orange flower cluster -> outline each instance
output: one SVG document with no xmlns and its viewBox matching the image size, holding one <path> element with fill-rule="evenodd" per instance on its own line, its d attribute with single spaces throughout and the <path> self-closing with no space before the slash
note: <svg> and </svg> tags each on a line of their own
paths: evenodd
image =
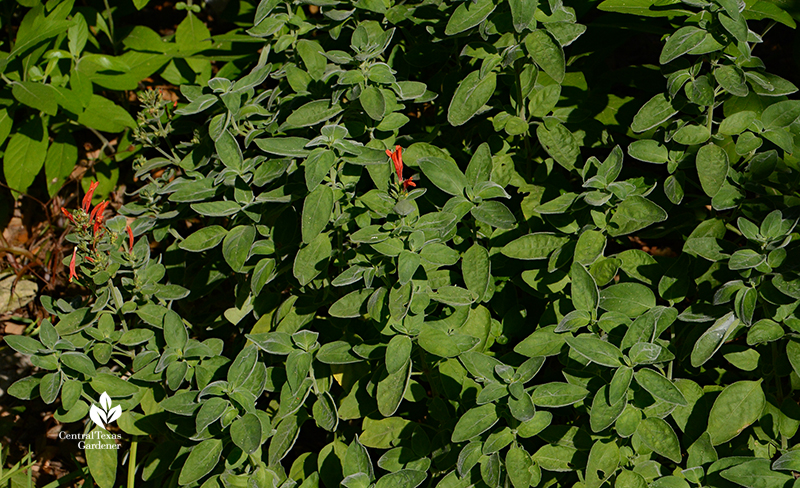
<svg viewBox="0 0 800 488">
<path fill-rule="evenodd" d="M 110 202 L 105 200 L 98 204 L 90 211 L 92 196 L 100 182 L 92 182 L 89 189 L 83 198 L 81 203 L 81 207 L 84 217 L 88 215 L 92 230 L 92 236 L 96 239 L 102 236 L 102 228 L 104 217 L 104 213 Z M 79 278 L 76 269 L 77 247 L 74 247 L 73 254 L 69 266 L 69 281 L 72 282 L 73 278 Z M 78 225 L 74 215 L 64 207 L 60 207 L 62 212 L 74 225 Z M 131 227 L 127 225 L 127 231 L 129 238 L 129 252 L 132 252 L 133 244 L 133 235 Z M 86 259 L 90 262 L 95 262 L 92 258 L 87 256 Z"/>
<path fill-rule="evenodd" d="M 404 190 L 408 191 L 408 187 L 416 187 L 416 185 L 411 178 L 407 179 L 403 179 L 403 171 L 402 148 L 400 145 L 396 145 L 394 151 L 386 149 L 386 154 L 391 158 L 394 164 L 395 170 L 398 177 L 399 181 L 403 186 Z"/>
</svg>

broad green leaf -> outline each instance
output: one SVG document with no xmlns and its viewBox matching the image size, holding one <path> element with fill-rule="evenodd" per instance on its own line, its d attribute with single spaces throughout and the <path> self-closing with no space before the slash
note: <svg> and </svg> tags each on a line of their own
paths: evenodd
<svg viewBox="0 0 800 488">
<path fill-rule="evenodd" d="M 230 230 L 225 236 L 223 240 L 222 251 L 224 259 L 232 269 L 237 272 L 242 272 L 250 253 L 251 248 L 255 239 L 256 233 L 255 227 L 251 225 L 241 225 Z"/>
<path fill-rule="evenodd" d="M 57 398 L 63 382 L 61 371 L 58 372 L 45 374 L 42 378 L 39 387 L 39 392 L 43 401 L 47 404 L 52 404 Z M 51 370 L 56 368 L 47 368 Z"/>
<path fill-rule="evenodd" d="M 21 354 L 28 355 L 34 355 L 38 353 L 40 349 L 45 349 L 41 342 L 31 337 L 23 335 L 10 335 L 10 334 L 4 337 L 4 342 L 14 350 Z"/>
<path fill-rule="evenodd" d="M 622 366 L 616 370 L 609 385 L 607 402 L 612 405 L 617 404 L 621 398 L 625 398 L 628 389 L 631 383 L 634 373 L 632 368 L 627 366 Z"/>
<path fill-rule="evenodd" d="M 800 115 L 800 101 L 792 100 L 787 100 L 778 102 L 767 107 L 761 115 L 761 120 L 767 129 L 773 129 L 787 127 L 791 125 Z"/>
<path fill-rule="evenodd" d="M 386 111 L 386 100 L 381 90 L 373 86 L 369 86 L 360 94 L 359 99 L 362 107 L 369 117 L 377 121 L 381 121 Z"/>
<path fill-rule="evenodd" d="M 741 381 L 728 385 L 716 398 L 709 414 L 708 431 L 714 446 L 727 442 L 740 434 L 744 429 L 758 420 L 765 406 L 766 401 L 762 386 L 762 380 L 756 381 Z"/>
<path fill-rule="evenodd" d="M 622 354 L 618 347 L 597 337 L 593 334 L 585 334 L 573 337 L 566 336 L 565 340 L 569 346 L 581 355 L 594 362 L 603 366 L 612 367 L 618 367 L 622 365 Z"/>
<path fill-rule="evenodd" d="M 203 22 L 192 13 L 190 11 L 184 20 L 177 27 L 175 33 L 175 38 L 176 44 L 180 51 L 187 52 L 196 52 L 205 49 L 210 48 L 212 44 L 210 32 Z"/>
<path fill-rule="evenodd" d="M 336 157 L 334 151 L 318 148 L 309 154 L 304 163 L 305 171 L 305 179 L 307 188 L 309 192 L 313 192 L 329 173 L 331 169 L 336 162 Z"/>
<path fill-rule="evenodd" d="M 593 444 L 589 454 L 586 473 L 587 473 L 586 484 L 587 488 L 599 488 L 605 480 L 609 479 L 616 471 L 620 462 L 620 451 L 615 441 L 605 441 L 598 440 Z"/>
<path fill-rule="evenodd" d="M 645 139 L 641 140 L 635 141 L 628 146 L 628 154 L 632 157 L 641 161 L 643 161 L 658 164 L 666 163 L 668 160 L 668 151 L 666 147 L 655 140 L 649 139 Z"/>
<path fill-rule="evenodd" d="M 795 450 L 793 451 L 789 451 L 782 455 L 776 460 L 774 462 L 771 467 L 772 470 L 777 470 L 798 471 L 798 468 L 800 468 L 800 451 Z"/>
<path fill-rule="evenodd" d="M 351 346 L 347 343 L 343 341 L 335 341 L 333 342 L 324 344 L 317 352 L 315 358 L 321 362 L 327 364 L 346 364 L 359 362 L 363 360 L 353 354 Z"/>
<path fill-rule="evenodd" d="M 234 214 L 241 210 L 241 206 L 237 203 L 233 201 L 215 201 L 211 202 L 193 203 L 189 206 L 196 212 L 201 215 L 212 217 L 226 217 Z"/>
<path fill-rule="evenodd" d="M 188 332 L 180 316 L 175 312 L 169 309 L 165 314 L 163 320 L 164 339 L 168 346 L 174 349 L 181 350 L 185 347 L 188 341 Z"/>
<path fill-rule="evenodd" d="M 342 297 L 330 306 L 328 313 L 333 317 L 346 318 L 353 318 L 360 317 L 365 310 L 365 306 L 368 298 L 374 292 L 370 288 L 363 290 L 356 290 Z"/>
<path fill-rule="evenodd" d="M 283 156 L 300 157 L 304 157 L 308 155 L 310 150 L 304 148 L 310 140 L 300 137 L 275 137 L 271 138 L 263 138 L 255 140 L 257 146 L 263 151 L 272 154 Z"/>
<path fill-rule="evenodd" d="M 71 173 L 78 161 L 78 150 L 74 138 L 66 131 L 62 130 L 57 133 L 54 140 L 49 146 L 45 160 L 45 175 L 47 183 L 48 192 L 51 197 L 59 191 L 67 178 Z M 2 126 L 3 120 L 3 111 L 0 111 L 0 126 Z M 4 137 L 0 133 L 0 145 Z"/>
<path fill-rule="evenodd" d="M 749 91 L 747 87 L 745 76 L 741 69 L 728 65 L 724 65 L 716 68 L 713 73 L 716 80 L 719 84 L 721 86 L 731 94 L 739 97 L 743 97 L 747 96 Z"/>
<path fill-rule="evenodd" d="M 198 230 L 179 243 L 179 248 L 192 252 L 202 252 L 216 247 L 225 237 L 228 231 L 219 225 L 212 225 Z"/>
<path fill-rule="evenodd" d="M 602 255 L 606 245 L 606 238 L 600 231 L 587 230 L 580 235 L 577 242 L 575 250 L 575 261 L 579 263 L 587 266 L 595 262 Z"/>
<path fill-rule="evenodd" d="M 302 214 L 301 227 L 303 243 L 308 244 L 326 228 L 333 208 L 334 200 L 334 194 L 330 187 L 326 185 L 319 185 L 316 189 L 309 194 L 304 201 Z"/>
<path fill-rule="evenodd" d="M 565 57 L 563 49 L 550 35 L 546 30 L 540 29 L 536 29 L 525 37 L 525 46 L 529 55 L 540 68 L 554 80 L 559 83 L 563 82 L 565 75 Z"/>
<path fill-rule="evenodd" d="M 472 208 L 470 212 L 478 221 L 485 223 L 497 228 L 504 229 L 513 229 L 516 220 L 512 212 L 502 203 L 498 201 L 483 201 L 477 206 Z"/>
<path fill-rule="evenodd" d="M 727 480 L 748 488 L 782 488 L 789 485 L 795 479 L 792 475 L 770 470 L 770 459 L 753 459 L 724 470 L 720 474 L 723 478 Z"/>
<path fill-rule="evenodd" d="M 485 404 L 471 409 L 461 416 L 455 426 L 451 438 L 451 442 L 457 443 L 466 441 L 478 436 L 489 429 L 497 422 L 498 418 L 495 404 Z"/>
<path fill-rule="evenodd" d="M 417 163 L 427 179 L 444 192 L 453 195 L 462 195 L 467 184 L 466 178 L 456 164 L 451 160 L 434 157 L 422 157 L 417 160 Z"/>
<path fill-rule="evenodd" d="M 526 235 L 508 243 L 501 250 L 502 254 L 511 258 L 525 260 L 536 260 L 545 259 L 554 251 L 562 247 L 569 239 L 566 237 L 547 232 L 540 232 Z"/>
<path fill-rule="evenodd" d="M 565 127 L 560 123 L 556 123 L 552 128 L 548 128 L 543 124 L 539 125 L 536 131 L 537 137 L 542 146 L 555 161 L 568 170 L 572 170 L 580 156 L 580 150 L 578 142 L 573 134 Z"/>
<path fill-rule="evenodd" d="M 467 305 L 472 303 L 477 299 L 469 290 L 456 286 L 446 286 L 438 288 L 437 291 L 428 296 L 433 300 L 453 306 L 458 306 Z"/>
<path fill-rule="evenodd" d="M 20 102 L 28 106 L 52 116 L 57 114 L 58 106 L 56 100 L 56 93 L 52 86 L 46 84 L 30 81 L 19 81 L 12 84 L 12 95 Z"/>
<path fill-rule="evenodd" d="M 321 47 L 317 41 L 313 41 L 306 39 L 302 39 L 297 42 L 296 49 L 306 67 L 306 71 L 316 80 L 320 80 L 324 74 L 327 61 L 324 55 L 325 51 Z"/>
<path fill-rule="evenodd" d="M 376 399 L 379 412 L 385 417 L 390 417 L 397 411 L 408 388 L 411 373 L 412 369 L 410 361 L 406 361 L 400 368 L 383 379 L 378 383 L 376 393 Z"/>
<path fill-rule="evenodd" d="M 229 402 L 221 397 L 213 397 L 206 400 L 200 408 L 195 419 L 195 424 L 197 432 L 202 432 L 207 427 L 220 418 L 228 408 Z"/>
<path fill-rule="evenodd" d="M 95 376 L 96 370 L 93 362 L 89 357 L 82 353 L 74 352 L 66 352 L 61 355 L 60 360 L 64 365 L 89 377 Z"/>
<path fill-rule="evenodd" d="M 326 391 L 320 394 L 317 398 L 312 407 L 312 412 L 314 420 L 318 427 L 330 432 L 335 432 L 339 422 L 337 406 L 329 392 Z"/>
<path fill-rule="evenodd" d="M 451 335 L 440 329 L 430 326 L 423 326 L 418 338 L 418 344 L 426 351 L 437 356 L 446 357 L 455 357 L 464 352 L 473 348 L 480 340 L 474 337 L 456 333 Z"/>
<path fill-rule="evenodd" d="M 428 475 L 425 471 L 410 469 L 401 469 L 401 470 L 391 473 L 385 475 L 380 478 L 375 485 L 375 488 L 415 488 L 422 484 Z"/>
<path fill-rule="evenodd" d="M 538 4 L 538 0 L 510 0 L 509 5 L 511 11 L 514 28 L 518 33 L 522 33 L 526 29 L 535 29 L 536 26 L 534 17 Z M 514 488 L 523 488 L 515 484 L 514 483 Z"/>
<path fill-rule="evenodd" d="M 647 17 L 669 17 L 694 15 L 693 11 L 681 8 L 682 3 L 676 2 L 672 2 L 666 5 L 671 8 L 652 8 L 657 5 L 655 0 L 606 0 L 597 6 L 599 10 L 603 11 L 623 13 Z"/>
<path fill-rule="evenodd" d="M 727 117 L 720 123 L 719 132 L 726 135 L 737 135 L 743 132 L 756 118 L 756 112 L 745 110 L 744 111 L 738 112 Z"/>
<path fill-rule="evenodd" d="M 623 412 L 627 403 L 626 397 L 620 394 L 614 403 L 610 403 L 608 394 L 609 390 L 607 385 L 603 385 L 596 393 L 593 400 L 590 413 L 590 425 L 593 432 L 600 432 L 611 426 Z"/>
<path fill-rule="evenodd" d="M 684 406 L 689 405 L 680 390 L 668 379 L 659 373 L 649 368 L 644 368 L 635 372 L 634 376 L 638 384 L 648 392 L 655 398 L 675 405 Z"/>
<path fill-rule="evenodd" d="M 724 316 L 715 321 L 713 325 L 697 339 L 691 353 L 691 364 L 695 367 L 699 367 L 709 360 L 719 349 L 736 328 L 739 322 L 732 311 Z"/>
<path fill-rule="evenodd" d="M 710 139 L 711 133 L 707 126 L 689 123 L 677 130 L 673 137 L 673 141 L 683 145 L 692 146 L 704 143 Z"/>
<path fill-rule="evenodd" d="M 491 269 L 488 250 L 476 243 L 463 254 L 461 267 L 464 280 L 468 290 L 469 290 L 479 297 L 485 296 L 491 279 Z"/>
<path fill-rule="evenodd" d="M 111 447 L 116 444 L 115 440 L 102 438 L 102 435 L 109 434 L 103 429 L 97 426 L 90 434 L 90 439 L 86 441 L 86 447 L 85 451 L 86 461 L 93 480 L 101 488 L 112 488 L 116 485 L 116 480 L 118 461 L 118 449 Z"/>
<path fill-rule="evenodd" d="M 268 463 L 275 464 L 285 457 L 295 443 L 299 434 L 303 419 L 295 415 L 290 415 L 281 420 L 278 424 L 272 437 L 268 449 Z"/>
<path fill-rule="evenodd" d="M 615 482 L 615 488 L 644 488 L 648 487 L 648 483 L 642 475 L 636 472 L 624 469 L 617 475 Z M 617 0 L 610 0 L 615 1 Z"/>
<path fill-rule="evenodd" d="M 362 427 L 362 433 L 359 438 L 360 441 L 364 446 L 379 449 L 388 449 L 399 440 L 409 427 L 411 421 L 398 417 L 393 417 L 377 420 L 368 417 L 363 420 Z"/>
<path fill-rule="evenodd" d="M 493 71 L 482 77 L 480 75 L 480 71 L 473 71 L 464 78 L 458 85 L 448 108 L 447 115 L 448 122 L 453 126 L 460 126 L 464 124 L 479 112 L 490 99 L 495 91 L 496 87 L 496 75 Z M 491 0 L 479 0 L 479 2 L 489 3 L 494 8 Z M 456 10 L 463 8 L 468 4 L 461 4 Z"/>
<path fill-rule="evenodd" d="M 476 148 L 472 156 L 465 172 L 468 185 L 474 188 L 480 183 L 489 181 L 492 170 L 492 158 L 491 151 L 488 144 L 484 142 Z"/>
<path fill-rule="evenodd" d="M 386 367 L 389 374 L 393 374 L 401 370 L 407 364 L 411 357 L 412 343 L 411 339 L 405 335 L 395 335 L 388 343 L 386 351 Z"/>
<path fill-rule="evenodd" d="M 610 286 L 600 291 L 599 307 L 604 310 L 618 312 L 624 314 L 629 317 L 634 318 L 655 307 L 656 303 L 655 296 L 651 289 L 638 283 L 622 283 Z"/>
<path fill-rule="evenodd" d="M 728 265 L 731 270 L 740 270 L 754 268 L 765 262 L 767 257 L 751 249 L 740 249 L 733 253 L 730 258 Z"/>
<path fill-rule="evenodd" d="M 316 100 L 305 104 L 294 110 L 286 119 L 286 124 L 292 127 L 306 127 L 318 124 L 334 117 L 343 111 L 343 108 L 338 104 L 331 105 L 330 100 Z M 372 116 L 371 111 L 373 108 L 369 100 L 373 93 L 368 93 L 364 92 L 361 97 L 366 95 L 366 99 L 362 100 L 362 107 L 366 102 L 370 108 L 365 110 Z M 376 88 L 372 89 L 378 91 L 377 97 L 382 97 L 382 95 Z M 382 118 L 383 113 L 379 112 Z M 380 110 L 378 107 L 374 110 Z"/>
<path fill-rule="evenodd" d="M 78 122 L 83 125 L 105 132 L 109 132 L 114 133 L 121 132 L 128 128 L 132 128 L 136 127 L 136 123 L 132 116 L 124 109 L 107 98 L 96 95 L 92 95 L 88 105 L 85 110 L 78 118 Z"/>
<path fill-rule="evenodd" d="M 666 64 L 690 51 L 703 41 L 706 35 L 706 31 L 693 26 L 686 26 L 679 29 L 669 37 L 663 48 L 659 58 L 660 64 Z"/>
<path fill-rule="evenodd" d="M 368 451 L 359 439 L 358 434 L 348 447 L 343 461 L 343 472 L 344 476 L 349 476 L 353 474 L 360 473 L 366 474 L 369 480 L 374 480 L 374 469 Z M 385 419 L 382 423 L 391 419 Z"/>
<path fill-rule="evenodd" d="M 323 233 L 316 236 L 307 246 L 300 249 L 295 257 L 293 269 L 293 273 L 300 283 L 301 286 L 305 286 L 327 267 L 327 263 L 332 251 L 332 246 L 328 234 Z"/>
<path fill-rule="evenodd" d="M 517 353 L 527 357 L 544 357 L 559 354 L 565 342 L 565 335 L 555 333 L 556 326 L 550 326 L 538 329 L 516 345 L 513 350 Z"/>
<path fill-rule="evenodd" d="M 650 417 L 642 420 L 639 424 L 637 431 L 643 443 L 648 447 L 657 453 L 677 463 L 681 461 L 681 453 L 680 444 L 677 436 L 674 431 L 667 422 L 659 418 L 654 417 Z"/>
<path fill-rule="evenodd" d="M 578 450 L 571 446 L 555 445 L 548 444 L 543 446 L 532 455 L 532 459 L 540 468 L 548 471 L 561 472 L 570 472 L 575 471 L 580 464 L 581 457 Z"/>
<path fill-rule="evenodd" d="M 775 322 L 769 319 L 761 319 L 750 327 L 747 334 L 747 344 L 750 346 L 774 341 L 784 337 L 784 331 L 782 327 Z M 792 359 L 792 357 L 787 351 L 787 356 L 792 364 L 796 363 Z M 787 342 L 787 350 L 792 342 Z"/>
<path fill-rule="evenodd" d="M 629 234 L 637 231 L 659 222 L 666 220 L 668 216 L 666 211 L 656 204 L 642 196 L 636 195 L 627 198 L 618 206 L 610 221 L 608 232 L 610 236 L 619 236 Z"/>
<path fill-rule="evenodd" d="M 698 176 L 704 192 L 710 197 L 714 197 L 721 189 L 726 179 L 729 169 L 729 162 L 727 153 L 718 145 L 711 143 L 700 148 L 697 153 L 696 158 L 696 164 Z"/>
<path fill-rule="evenodd" d="M 242 169 L 243 163 L 243 157 L 241 149 L 238 143 L 232 134 L 227 130 L 222 132 L 220 137 L 215 140 L 215 148 L 223 164 L 228 168 L 239 173 Z"/>
<path fill-rule="evenodd" d="M 32 119 L 20 127 L 19 131 L 12 135 L 6 147 L 3 162 L 3 171 L 7 185 L 12 189 L 25 194 L 40 171 L 45 161 L 48 147 L 48 134 L 43 119 Z"/>
<path fill-rule="evenodd" d="M 232 442 L 246 453 L 252 453 L 261 445 L 261 423 L 256 415 L 252 413 L 248 413 L 237 419 L 231 425 L 230 430 Z"/>
<path fill-rule="evenodd" d="M 597 308 L 599 299 L 599 293 L 597 285 L 591 275 L 582 264 L 576 262 L 571 265 L 570 274 L 572 283 L 571 287 L 572 301 L 576 309 L 591 312 L 595 312 Z"/>
<path fill-rule="evenodd" d="M 635 132 L 640 133 L 648 130 L 659 125 L 668 120 L 678 112 L 679 107 L 675 107 L 675 102 L 669 100 L 665 94 L 661 93 L 656 95 L 643 105 L 634 117 L 630 128 Z"/>
<path fill-rule="evenodd" d="M 186 485 L 198 481 L 212 471 L 218 462 L 223 448 L 223 443 L 221 439 L 206 439 L 193 447 L 180 472 L 178 481 L 182 485 Z"/>
<path fill-rule="evenodd" d="M 489 16 L 494 10 L 496 6 L 492 0 L 479 0 L 475 2 L 464 3 L 457 6 L 450 17 L 445 28 L 445 34 L 451 36 L 460 33 L 477 25 Z"/>
<path fill-rule="evenodd" d="M 275 278 L 275 274 L 276 260 L 272 258 L 263 258 L 256 263 L 251 280 L 251 290 L 253 295 L 257 296 L 261 291 L 265 285 Z"/>
<path fill-rule="evenodd" d="M 246 347 L 239 352 L 228 370 L 227 377 L 227 381 L 230 388 L 235 389 L 244 384 L 250 376 L 256 367 L 256 363 L 258 359 L 258 348 L 251 345 Z"/>
<path fill-rule="evenodd" d="M 584 399 L 589 393 L 589 391 L 579 386 L 568 383 L 554 382 L 542 384 L 538 386 L 531 395 L 533 401 L 536 406 L 545 407 L 561 407 L 574 404 Z"/>
<path fill-rule="evenodd" d="M 507 471 L 507 475 L 511 483 L 514 488 L 528 488 L 532 480 L 532 474 L 530 470 L 533 466 L 531 455 L 521 447 L 514 446 L 506 453 L 505 464 Z"/>
</svg>

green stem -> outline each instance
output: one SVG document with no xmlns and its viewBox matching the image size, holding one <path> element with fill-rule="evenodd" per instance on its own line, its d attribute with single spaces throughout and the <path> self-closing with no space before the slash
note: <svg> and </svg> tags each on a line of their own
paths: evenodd
<svg viewBox="0 0 800 488">
<path fill-rule="evenodd" d="M 525 106 L 522 94 L 521 78 L 520 75 L 519 64 L 515 62 L 514 67 L 516 89 L 517 101 L 517 114 L 520 118 L 524 120 L 526 119 Z"/>
<path fill-rule="evenodd" d="M 109 32 L 111 36 L 111 40 L 113 51 L 116 56 L 116 45 L 115 36 L 114 29 L 115 31 L 113 18 L 110 6 L 108 0 L 104 0 L 104 2 L 108 19 Z"/>
<path fill-rule="evenodd" d="M 134 436 L 131 444 L 128 462 L 127 485 L 128 488 L 135 488 L 136 461 L 138 443 L 137 438 Z"/>
<path fill-rule="evenodd" d="M 709 133 L 712 133 L 713 129 L 713 119 L 714 103 L 712 99 L 712 102 L 709 107 L 707 116 L 707 120 L 706 122 Z"/>
</svg>

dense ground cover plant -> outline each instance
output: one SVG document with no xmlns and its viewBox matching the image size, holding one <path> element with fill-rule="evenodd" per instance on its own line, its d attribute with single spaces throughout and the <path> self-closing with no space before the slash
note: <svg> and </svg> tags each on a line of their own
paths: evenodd
<svg viewBox="0 0 800 488">
<path fill-rule="evenodd" d="M 91 196 L 71 215 L 77 252 L 63 262 L 91 294 L 71 300 L 43 300 L 53 319 L 42 322 L 36 335 L 4 339 L 41 369 L 8 390 L 14 397 L 57 405 L 56 416 L 73 433 L 103 430 L 85 420 L 104 392 L 123 411 L 112 430 L 122 434 L 123 450 L 86 449 L 90 477 L 100 486 L 280 486 L 368 488 L 566 486 L 776 488 L 792 484 L 800 462 L 794 444 L 799 424 L 800 353 L 795 232 L 798 176 L 795 152 L 800 106 L 793 83 L 771 72 L 758 55 L 762 36 L 777 22 L 793 27 L 792 18 L 770 2 L 609 0 L 598 4 L 532 0 L 400 3 L 389 0 L 323 1 L 295 4 L 265 0 L 256 5 L 230 4 L 252 20 L 223 38 L 259 52 L 181 86 L 177 107 L 156 91 L 140 91 L 141 111 L 131 138 L 145 148 L 133 165 L 141 187 L 113 219 L 91 209 Z M 644 60 L 616 49 L 625 42 L 643 44 Z M 617 34 L 622 27 L 651 35 Z"/>
<path fill-rule="evenodd" d="M 101 153 L 82 182 L 86 191 L 91 181 L 100 182 L 98 193 L 108 194 L 119 182 L 120 163 L 134 156 L 136 146 L 128 130 L 136 127 L 127 92 L 139 89 L 141 81 L 156 74 L 165 84 L 206 83 L 212 76 L 212 61 L 224 53 L 226 60 L 237 60 L 251 54 L 250 50 L 233 47 L 230 39 L 212 39 L 209 30 L 197 16 L 201 7 L 181 2 L 177 8 L 186 12 L 173 26 L 163 19 L 145 22 L 154 11 L 137 11 L 147 6 L 148 1 L 118 2 L 96 1 L 47 1 L 30 0 L 4 2 L 0 16 L 4 29 L 0 75 L 0 147 L 3 151 L 3 176 L 15 199 L 27 193 L 41 173 L 45 189 L 32 191 L 39 197 L 56 195 L 79 161 L 80 146 L 88 140 L 101 144 Z M 163 38 L 153 29 L 171 30 L 172 36 Z"/>
</svg>

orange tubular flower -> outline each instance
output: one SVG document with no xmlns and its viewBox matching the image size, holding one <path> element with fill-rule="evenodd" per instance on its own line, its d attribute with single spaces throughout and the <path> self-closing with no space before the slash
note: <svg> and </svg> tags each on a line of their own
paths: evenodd
<svg viewBox="0 0 800 488">
<path fill-rule="evenodd" d="M 82 207 L 84 211 L 88 213 L 92 198 L 93 194 L 99 184 L 98 180 L 90 184 L 90 188 L 87 192 L 82 201 Z"/>
<path fill-rule="evenodd" d="M 404 190 L 407 190 L 409 186 L 414 187 L 417 185 L 410 179 L 404 179 L 402 174 L 403 170 L 402 149 L 401 145 L 396 145 L 394 151 L 386 149 L 386 154 L 391 158 L 395 168 L 396 173 L 398 177 L 399 181 L 403 186 Z"/>
<path fill-rule="evenodd" d="M 90 214 L 90 218 L 93 222 L 93 233 L 96 234 L 102 224 L 105 210 L 109 203 L 108 201 L 103 201 L 94 208 Z"/>
<path fill-rule="evenodd" d="M 126 229 L 129 239 L 129 248 L 130 252 L 132 252 L 134 241 L 133 233 L 131 228 L 129 224 Z"/>
<path fill-rule="evenodd" d="M 61 207 L 61 210 L 64 215 L 74 224 L 75 224 L 75 222 L 74 218 L 70 212 L 66 209 L 63 207 Z"/>
<path fill-rule="evenodd" d="M 77 248 L 74 248 L 73 255 L 70 262 L 69 267 L 69 282 L 72 282 L 73 278 L 78 278 L 78 276 L 76 272 L 76 258 Z"/>
</svg>

